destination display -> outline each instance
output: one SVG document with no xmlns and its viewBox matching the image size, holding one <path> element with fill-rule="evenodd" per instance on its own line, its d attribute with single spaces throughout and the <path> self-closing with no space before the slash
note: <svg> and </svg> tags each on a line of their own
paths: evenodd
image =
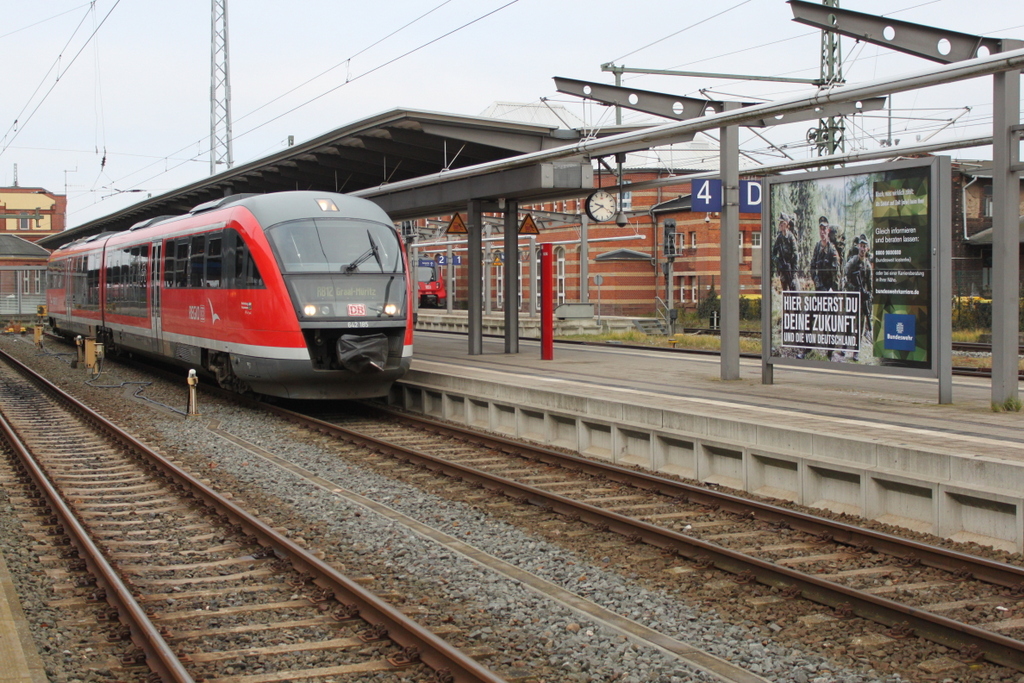
<svg viewBox="0 0 1024 683">
<path fill-rule="evenodd" d="M 802 180 L 772 179 L 766 194 L 770 220 L 770 294 L 768 301 L 771 358 L 932 369 L 933 197 L 930 163 L 896 168 L 886 166 L 851 174 L 818 174 Z"/>
</svg>

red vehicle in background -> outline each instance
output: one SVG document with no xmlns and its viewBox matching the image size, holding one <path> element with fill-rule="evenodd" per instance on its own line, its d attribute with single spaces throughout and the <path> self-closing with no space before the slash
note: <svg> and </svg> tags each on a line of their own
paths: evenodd
<svg viewBox="0 0 1024 683">
<path fill-rule="evenodd" d="M 419 306 L 426 308 L 442 308 L 447 306 L 447 292 L 443 275 L 434 259 L 419 259 L 417 267 L 418 293 Z"/>
</svg>

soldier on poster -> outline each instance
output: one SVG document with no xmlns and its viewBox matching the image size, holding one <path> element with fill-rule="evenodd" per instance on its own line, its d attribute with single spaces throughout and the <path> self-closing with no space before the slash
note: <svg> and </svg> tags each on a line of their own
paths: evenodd
<svg viewBox="0 0 1024 683">
<path fill-rule="evenodd" d="M 798 263 L 796 238 L 792 229 L 794 220 L 793 216 L 780 212 L 778 224 L 779 231 L 772 249 L 772 261 L 775 271 L 780 277 L 783 291 L 792 291 L 797 289 L 796 278 L 798 270 Z"/>
<path fill-rule="evenodd" d="M 844 270 L 844 277 L 847 291 L 854 291 L 860 293 L 860 314 L 865 320 L 861 328 L 862 332 L 870 339 L 872 318 L 871 308 L 872 304 L 873 262 L 866 234 L 862 234 L 854 239 L 852 254 L 846 263 Z"/>
<path fill-rule="evenodd" d="M 840 269 L 840 258 L 836 248 L 829 239 L 829 222 L 827 217 L 821 216 L 819 220 L 819 230 L 820 240 L 815 246 L 810 265 L 811 275 L 816 291 L 833 291 L 837 289 L 837 275 Z"/>
</svg>

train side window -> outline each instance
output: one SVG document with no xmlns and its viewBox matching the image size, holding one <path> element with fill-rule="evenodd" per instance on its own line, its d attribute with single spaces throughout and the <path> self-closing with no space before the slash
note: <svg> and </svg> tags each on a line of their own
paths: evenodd
<svg viewBox="0 0 1024 683">
<path fill-rule="evenodd" d="M 163 287 L 169 288 L 174 286 L 175 256 L 174 241 L 168 240 L 163 243 L 164 255 L 164 266 Z"/>
<path fill-rule="evenodd" d="M 130 289 L 127 297 L 129 301 L 136 305 L 140 303 L 144 300 L 142 288 L 144 281 L 144 265 L 142 261 L 142 249 L 139 245 L 131 248 L 129 272 L 130 272 Z"/>
<path fill-rule="evenodd" d="M 196 235 L 191 238 L 191 249 L 189 257 L 189 269 L 188 286 L 194 288 L 199 288 L 203 287 L 205 254 L 206 250 L 206 235 Z"/>
<path fill-rule="evenodd" d="M 187 272 L 189 249 L 189 243 L 188 238 L 179 238 L 175 244 L 175 263 L 174 286 L 182 288 L 188 287 Z"/>
<path fill-rule="evenodd" d="M 250 252 L 247 256 L 248 274 L 246 283 L 248 288 L 263 288 L 265 284 L 261 276 L 257 266 Z"/>
<path fill-rule="evenodd" d="M 210 288 L 217 288 L 221 287 L 223 274 L 222 241 L 221 233 L 212 233 L 207 236 L 207 250 L 206 259 L 205 282 L 204 286 Z"/>
</svg>

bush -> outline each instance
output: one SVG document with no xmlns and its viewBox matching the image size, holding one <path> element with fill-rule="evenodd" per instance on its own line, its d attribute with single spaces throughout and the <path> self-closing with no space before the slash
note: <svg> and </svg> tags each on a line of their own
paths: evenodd
<svg viewBox="0 0 1024 683">
<path fill-rule="evenodd" d="M 720 302 L 716 290 L 712 288 L 704 298 L 700 300 L 697 310 L 698 317 L 703 320 L 710 320 L 712 313 L 720 313 Z"/>
<path fill-rule="evenodd" d="M 992 319 L 992 308 L 991 301 L 974 297 L 957 297 L 952 308 L 952 329 L 957 330 L 991 329 Z"/>
<path fill-rule="evenodd" d="M 739 316 L 741 320 L 755 321 L 759 321 L 761 317 L 761 299 L 741 295 L 739 302 Z"/>
<path fill-rule="evenodd" d="M 761 321 L 761 298 L 739 296 L 739 319 L 747 321 Z M 697 318 L 703 321 L 710 320 L 712 313 L 721 313 L 721 304 L 720 299 L 716 291 L 713 289 L 708 292 L 708 295 L 699 302 L 696 313 Z"/>
</svg>

